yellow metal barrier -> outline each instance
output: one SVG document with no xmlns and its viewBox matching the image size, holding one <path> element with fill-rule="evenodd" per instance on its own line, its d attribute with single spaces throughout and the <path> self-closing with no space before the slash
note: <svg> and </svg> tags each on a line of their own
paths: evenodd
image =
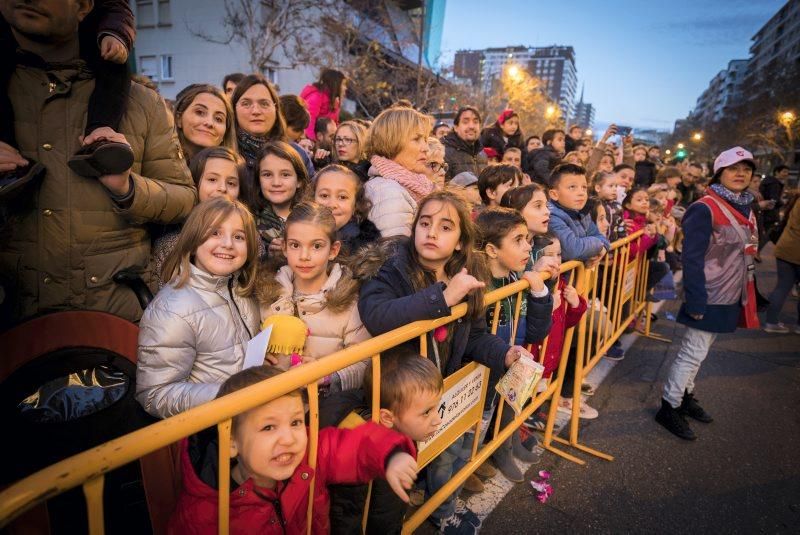
<svg viewBox="0 0 800 535">
<path fill-rule="evenodd" d="M 231 419 L 235 416 L 300 388 L 309 390 L 309 463 L 312 468 L 316 466 L 319 411 L 317 380 L 364 359 L 372 359 L 373 367 L 372 419 L 377 422 L 379 402 L 380 353 L 419 336 L 422 355 L 427 353 L 427 333 L 442 325 L 457 321 L 466 314 L 467 306 L 462 303 L 452 308 L 449 317 L 412 323 L 337 352 L 313 363 L 293 368 L 279 376 L 207 403 L 64 460 L 21 480 L 0 493 L 0 528 L 26 511 L 69 489 L 82 485 L 86 496 L 90 534 L 104 533 L 102 493 L 104 474 L 211 426 L 217 426 L 219 438 L 219 534 L 228 534 L 229 498 L 229 461 L 227 457 Z M 562 274 L 569 273 L 570 280 L 578 292 L 589 300 L 589 310 L 578 325 L 574 399 L 580 399 L 581 381 L 634 317 L 647 307 L 645 298 L 647 262 L 628 262 L 631 242 L 640 236 L 641 232 L 613 244 L 613 260 L 606 257 L 599 289 L 597 270 L 586 270 L 581 262 L 565 262 L 560 269 Z M 454 442 L 468 427 L 476 430 L 470 461 L 404 522 L 403 533 L 411 533 L 487 459 L 530 416 L 547 401 L 551 401 L 543 445 L 547 450 L 578 463 L 583 461 L 553 446 L 553 442 L 563 443 L 609 460 L 613 457 L 578 444 L 578 403 L 573 404 L 569 442 L 553 435 L 554 423 L 574 329 L 567 330 L 559 368 L 543 391 L 539 392 L 511 423 L 500 430 L 499 417 L 491 441 L 481 447 L 478 441 L 483 406 L 487 397 L 485 372 L 481 398 L 465 429 L 453 435 L 444 447 Z M 501 300 L 516 294 L 515 321 L 519 318 L 522 300 L 530 285 L 522 280 L 485 294 L 486 306 L 498 306 Z M 599 302 L 609 302 L 607 316 L 612 319 L 594 335 L 586 324 L 593 325 L 594 304 L 599 292 Z M 453 384 L 458 373 L 465 374 L 482 366 L 472 363 L 468 371 L 461 370 L 445 380 Z M 310 495 L 308 515 L 310 531 L 313 499 Z M 496 331 L 499 314 L 495 312 L 492 332 Z M 625 318 L 622 310 L 628 302 L 632 304 Z M 430 453 L 420 459 L 428 463 L 432 459 Z M 502 411 L 504 403 L 501 398 L 497 411 Z M 633 290 L 626 290 L 626 284 L 633 284 Z M 445 448 L 437 448 L 437 455 Z"/>
</svg>

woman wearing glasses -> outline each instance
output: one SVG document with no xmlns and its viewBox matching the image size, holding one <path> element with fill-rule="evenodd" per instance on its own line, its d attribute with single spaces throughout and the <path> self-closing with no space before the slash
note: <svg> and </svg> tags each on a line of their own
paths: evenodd
<svg viewBox="0 0 800 535">
<path fill-rule="evenodd" d="M 243 78 L 236 88 L 231 98 L 231 102 L 234 112 L 236 131 L 239 153 L 245 160 L 248 170 L 252 173 L 259 156 L 261 150 L 268 141 L 288 141 L 286 134 L 286 123 L 279 105 L 278 95 L 273 87 L 261 74 L 251 74 Z M 311 177 L 315 171 L 307 153 L 296 143 L 290 142 L 291 146 L 297 151 Z"/>
<path fill-rule="evenodd" d="M 428 160 L 426 165 L 425 174 L 434 184 L 437 189 L 443 189 L 445 184 L 445 178 L 449 165 L 444 161 L 445 150 L 443 145 L 438 138 L 430 136 L 427 141 L 428 143 Z"/>
<path fill-rule="evenodd" d="M 366 182 L 369 177 L 368 172 L 371 165 L 365 154 L 367 132 L 366 128 L 362 125 L 354 121 L 344 121 L 336 130 L 333 141 L 334 146 L 333 157 L 333 162 L 343 165 L 353 171 L 360 178 L 362 182 Z"/>
</svg>

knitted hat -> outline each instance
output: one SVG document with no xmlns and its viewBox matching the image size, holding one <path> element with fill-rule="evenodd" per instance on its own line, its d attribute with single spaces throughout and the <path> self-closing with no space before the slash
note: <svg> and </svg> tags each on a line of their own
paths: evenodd
<svg viewBox="0 0 800 535">
<path fill-rule="evenodd" d="M 497 150 L 494 149 L 490 147 L 485 147 L 484 146 L 483 151 L 486 155 L 488 159 L 499 159 L 500 155 Z"/>
<path fill-rule="evenodd" d="M 497 121 L 499 125 L 503 124 L 509 119 L 513 117 L 518 117 L 518 114 L 512 109 L 507 109 L 499 114 Z"/>
<path fill-rule="evenodd" d="M 272 326 L 267 351 L 272 354 L 279 354 L 290 355 L 294 353 L 302 354 L 303 350 L 309 331 L 305 323 L 295 316 L 283 315 L 271 315 L 262 322 L 261 329 Z"/>
</svg>

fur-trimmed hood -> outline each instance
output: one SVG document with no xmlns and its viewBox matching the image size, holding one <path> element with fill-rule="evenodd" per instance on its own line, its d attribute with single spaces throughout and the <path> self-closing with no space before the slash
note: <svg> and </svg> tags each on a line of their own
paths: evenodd
<svg viewBox="0 0 800 535">
<path fill-rule="evenodd" d="M 395 238 L 385 239 L 370 244 L 357 251 L 351 258 L 349 263 L 351 267 L 352 276 L 362 282 L 375 277 L 382 266 L 388 262 L 392 262 L 398 254 L 405 253 L 408 249 L 409 237 L 393 237 Z"/>
<path fill-rule="evenodd" d="M 339 263 L 334 263 L 327 280 L 320 292 L 324 297 L 324 307 L 337 314 L 349 308 L 357 300 L 360 287 L 360 280 L 354 277 L 349 267 Z M 282 298 L 292 299 L 294 291 L 294 275 L 289 266 L 284 264 L 274 276 L 270 274 L 268 266 L 261 269 L 255 291 L 258 302 L 261 307 L 267 307 Z"/>
</svg>

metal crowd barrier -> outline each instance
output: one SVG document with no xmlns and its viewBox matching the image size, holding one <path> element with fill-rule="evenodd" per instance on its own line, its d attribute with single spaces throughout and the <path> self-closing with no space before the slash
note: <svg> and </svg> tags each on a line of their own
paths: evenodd
<svg viewBox="0 0 800 535">
<path fill-rule="evenodd" d="M 372 420 L 378 421 L 381 352 L 418 337 L 422 354 L 427 355 L 427 333 L 442 325 L 461 320 L 468 308 L 462 303 L 452 308 L 450 317 L 414 322 L 340 351 L 310 364 L 293 368 L 279 376 L 213 401 L 111 441 L 50 466 L 12 485 L 0 493 L 0 528 L 25 512 L 70 489 L 82 486 L 87 502 L 89 534 L 104 534 L 103 486 L 105 473 L 169 446 L 183 438 L 215 425 L 219 435 L 219 534 L 228 534 L 229 520 L 229 446 L 232 417 L 300 388 L 307 388 L 309 396 L 309 465 L 316 467 L 319 414 L 318 379 L 365 359 L 372 359 Z M 447 411 L 458 415 L 444 425 L 434 438 L 419 447 L 418 464 L 423 467 L 470 429 L 474 430 L 471 458 L 445 485 L 406 519 L 402 532 L 411 534 L 445 499 L 459 488 L 469 476 L 545 402 L 551 401 L 543 441 L 545 449 L 580 464 L 585 462 L 555 447 L 554 443 L 564 444 L 607 460 L 614 457 L 580 444 L 578 440 L 579 403 L 573 404 L 568 440 L 554 435 L 557 408 L 572 342 L 576 342 L 576 360 L 573 399 L 580 399 L 582 381 L 612 344 L 638 315 L 650 313 L 646 293 L 647 262 L 640 258 L 630 259 L 630 244 L 641 236 L 641 231 L 612 244 L 612 251 L 596 269 L 586 269 L 581 262 L 564 262 L 560 271 L 590 304 L 579 325 L 567 330 L 558 370 L 546 385 L 510 423 L 502 428 L 498 416 L 489 442 L 480 446 L 478 439 L 484 403 L 487 398 L 488 368 L 473 362 L 445 379 L 445 399 L 448 404 Z M 522 300 L 530 285 L 522 280 L 485 294 L 485 305 L 499 307 L 502 300 L 516 293 L 515 320 L 519 318 Z M 309 497 L 309 531 L 314 495 Z M 544 358 L 546 339 L 538 356 Z M 497 414 L 505 408 L 500 397 Z M 496 319 L 490 330 L 496 333 Z M 645 329 L 649 335 L 649 316 Z"/>
</svg>

